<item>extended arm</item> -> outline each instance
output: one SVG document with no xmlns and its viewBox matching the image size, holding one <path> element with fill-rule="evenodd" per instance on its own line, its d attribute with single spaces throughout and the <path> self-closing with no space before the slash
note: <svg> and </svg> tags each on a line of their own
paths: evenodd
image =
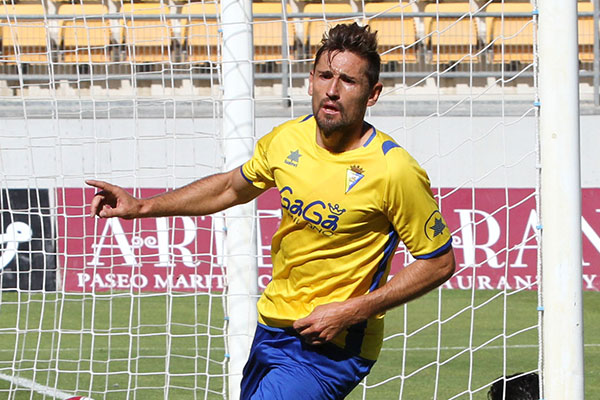
<svg viewBox="0 0 600 400">
<path fill-rule="evenodd" d="M 145 199 L 135 198 L 122 188 L 103 181 L 87 180 L 87 184 L 100 189 L 93 199 L 90 207 L 92 216 L 96 215 L 103 218 L 118 217 L 126 219 L 180 215 L 191 216 L 208 215 L 251 200 L 264 191 L 256 187 L 244 179 L 238 167 L 230 171 L 210 176 L 200 179 L 178 189 Z"/>
<path fill-rule="evenodd" d="M 343 302 L 333 303 L 317 306 L 309 316 L 296 321 L 293 326 L 305 339 L 308 343 L 317 344 L 323 343 L 332 339 L 346 328 L 414 299 L 428 292 L 442 284 L 451 277 L 455 269 L 454 253 L 451 248 L 448 252 L 431 259 L 418 259 L 395 275 L 392 279 L 381 287 L 366 295 L 349 299 Z"/>
</svg>

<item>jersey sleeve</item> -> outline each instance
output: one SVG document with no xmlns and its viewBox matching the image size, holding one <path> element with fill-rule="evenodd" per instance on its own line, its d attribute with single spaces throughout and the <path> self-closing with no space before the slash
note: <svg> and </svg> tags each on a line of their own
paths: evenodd
<svg viewBox="0 0 600 400">
<path fill-rule="evenodd" d="M 448 250 L 451 246 L 451 235 L 448 227 L 439 209 L 430 187 L 430 181 L 424 169 L 401 147 L 391 152 L 395 158 L 390 164 L 389 178 L 384 196 L 384 208 L 397 233 L 412 256 L 418 259 L 432 258 Z"/>
<path fill-rule="evenodd" d="M 250 183 L 260 189 L 266 189 L 275 186 L 273 171 L 269 162 L 269 154 L 268 150 L 275 132 L 272 132 L 257 141 L 255 148 L 254 153 L 251 159 L 241 166 L 241 172 L 244 178 Z"/>
</svg>

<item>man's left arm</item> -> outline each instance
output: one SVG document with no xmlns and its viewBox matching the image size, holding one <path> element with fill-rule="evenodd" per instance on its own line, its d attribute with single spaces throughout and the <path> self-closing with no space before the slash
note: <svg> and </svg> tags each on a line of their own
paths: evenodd
<svg viewBox="0 0 600 400">
<path fill-rule="evenodd" d="M 370 293 L 344 301 L 317 306 L 310 315 L 294 322 L 293 328 L 310 344 L 321 344 L 329 341 L 349 327 L 425 294 L 447 281 L 453 274 L 455 270 L 455 261 L 452 247 L 446 252 L 431 259 L 418 259 L 399 272 L 384 285 Z"/>
</svg>

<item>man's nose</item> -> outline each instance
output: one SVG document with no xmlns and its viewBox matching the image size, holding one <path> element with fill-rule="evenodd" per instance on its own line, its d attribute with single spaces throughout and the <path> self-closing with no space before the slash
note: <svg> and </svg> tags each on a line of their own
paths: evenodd
<svg viewBox="0 0 600 400">
<path fill-rule="evenodd" d="M 327 88 L 327 92 L 326 93 L 329 98 L 335 99 L 339 98 L 339 82 L 340 84 L 339 78 L 335 77 L 331 79 Z"/>
</svg>

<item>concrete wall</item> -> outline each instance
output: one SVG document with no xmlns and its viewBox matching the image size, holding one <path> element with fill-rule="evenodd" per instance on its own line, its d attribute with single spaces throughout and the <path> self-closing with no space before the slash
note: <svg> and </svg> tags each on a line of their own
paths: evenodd
<svg viewBox="0 0 600 400">
<path fill-rule="evenodd" d="M 84 178 L 94 177 L 111 180 L 122 185 L 146 187 L 176 187 L 197 178 L 217 171 L 222 162 L 219 148 L 224 144 L 215 136 L 219 129 L 217 118 L 184 118 L 42 119 L 0 119 L 2 138 L 0 146 L 0 164 L 2 180 L 7 187 L 81 187 Z M 505 117 L 481 116 L 434 117 L 430 116 L 403 117 L 379 115 L 369 117 L 368 121 L 381 130 L 390 134 L 426 168 L 435 187 L 534 187 L 536 176 L 536 119 L 531 115 Z M 587 187 L 600 187 L 600 164 L 595 155 L 600 146 L 600 115 L 581 116 L 582 186 Z M 257 118 L 255 129 L 257 136 L 261 136 L 274 126 L 288 119 L 288 116 Z"/>
</svg>

